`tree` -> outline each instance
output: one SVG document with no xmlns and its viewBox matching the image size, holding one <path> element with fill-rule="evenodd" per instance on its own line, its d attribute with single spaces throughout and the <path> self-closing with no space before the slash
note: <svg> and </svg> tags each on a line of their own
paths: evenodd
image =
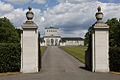
<svg viewBox="0 0 120 80">
<path fill-rule="evenodd" d="M 19 35 L 17 31 L 13 25 L 10 21 L 10 20 L 5 17 L 4 18 L 0 18 L 0 43 L 16 43 L 20 42 L 20 40 Z"/>
<path fill-rule="evenodd" d="M 19 38 L 21 38 L 21 34 L 22 30 L 17 28 L 16 29 L 17 33 L 19 34 Z"/>
<path fill-rule="evenodd" d="M 110 41 L 109 45 L 112 47 L 120 47 L 120 24 L 119 20 L 115 19 L 117 18 L 112 18 L 111 20 L 107 20 L 107 22 L 106 22 L 109 26 L 109 43 Z"/>
<path fill-rule="evenodd" d="M 89 44 L 90 38 L 90 33 L 92 29 L 92 28 L 91 26 L 88 30 L 88 31 L 85 36 L 84 44 L 87 45 Z"/>
</svg>

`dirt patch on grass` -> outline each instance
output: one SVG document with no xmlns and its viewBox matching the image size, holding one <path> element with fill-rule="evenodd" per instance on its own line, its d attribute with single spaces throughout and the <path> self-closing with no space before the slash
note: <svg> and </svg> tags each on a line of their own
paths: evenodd
<svg viewBox="0 0 120 80">
<path fill-rule="evenodd" d="M 21 74 L 21 72 L 9 72 L 5 73 L 0 73 L 0 78 L 1 76 L 5 76 L 12 75 Z"/>
<path fill-rule="evenodd" d="M 120 75 L 120 72 L 109 72 L 112 74 Z"/>
</svg>

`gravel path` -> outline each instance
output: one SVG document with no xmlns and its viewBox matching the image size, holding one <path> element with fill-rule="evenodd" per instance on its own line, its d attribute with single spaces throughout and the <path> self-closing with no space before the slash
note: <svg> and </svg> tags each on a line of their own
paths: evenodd
<svg viewBox="0 0 120 80">
<path fill-rule="evenodd" d="M 120 80 L 120 75 L 116 75 L 107 73 L 93 73 L 84 69 L 84 64 L 83 64 L 73 57 L 57 47 L 53 46 L 49 47 L 48 47 L 46 51 L 45 52 L 45 53 L 42 58 L 42 67 L 41 72 L 37 73 L 26 74 L 12 75 L 1 77 L 0 76 L 0 80 Z"/>
</svg>

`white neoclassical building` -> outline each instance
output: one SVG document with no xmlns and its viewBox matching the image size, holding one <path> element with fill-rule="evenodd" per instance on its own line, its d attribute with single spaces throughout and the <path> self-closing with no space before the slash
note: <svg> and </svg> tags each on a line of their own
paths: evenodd
<svg viewBox="0 0 120 80">
<path fill-rule="evenodd" d="M 40 39 L 41 46 L 81 46 L 79 45 L 83 46 L 84 44 L 84 39 L 83 39 L 79 37 L 61 37 L 59 34 L 59 28 L 53 27 L 48 27 L 50 28 L 45 28 L 45 36 L 44 37 Z"/>
<path fill-rule="evenodd" d="M 47 28 L 45 28 L 45 36 L 43 37 L 44 39 L 43 46 L 55 46 L 59 45 L 59 43 L 61 39 L 61 38 L 58 33 L 59 28 L 51 27 Z"/>
</svg>

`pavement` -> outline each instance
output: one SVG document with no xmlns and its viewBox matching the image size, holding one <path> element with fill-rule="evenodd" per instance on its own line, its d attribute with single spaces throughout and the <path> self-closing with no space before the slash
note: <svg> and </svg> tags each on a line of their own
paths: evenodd
<svg viewBox="0 0 120 80">
<path fill-rule="evenodd" d="M 60 49 L 57 47 L 53 46 L 49 46 L 45 52 L 45 53 L 42 58 L 42 67 L 41 72 L 35 73 L 24 74 L 12 75 L 0 77 L 0 80 L 120 80 L 120 75 L 118 75 L 107 73 L 95 73 L 88 71 L 84 68 L 84 64 L 82 63 L 78 60 L 64 51 Z"/>
</svg>

